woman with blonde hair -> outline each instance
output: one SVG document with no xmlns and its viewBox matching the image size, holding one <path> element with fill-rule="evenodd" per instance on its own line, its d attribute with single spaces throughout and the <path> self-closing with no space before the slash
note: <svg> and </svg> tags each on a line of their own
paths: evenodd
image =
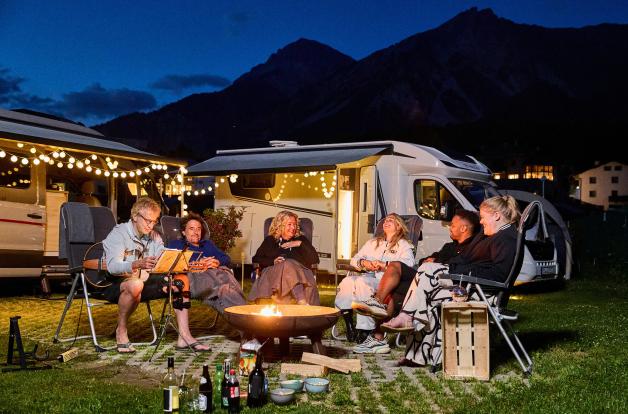
<svg viewBox="0 0 628 414">
<path fill-rule="evenodd" d="M 278 213 L 271 223 L 268 234 L 253 257 L 253 263 L 259 263 L 261 270 L 260 276 L 255 280 L 249 295 L 249 300 L 254 301 L 261 299 L 271 298 L 277 303 L 289 303 L 294 299 L 297 304 L 320 305 L 320 300 L 314 275 L 310 267 L 319 262 L 318 254 L 308 239 L 301 234 L 297 214 L 285 210 Z"/>
<path fill-rule="evenodd" d="M 415 257 L 411 242 L 408 241 L 408 230 L 404 220 L 398 215 L 393 213 L 386 216 L 383 221 L 383 232 L 375 237 L 367 241 L 351 260 L 350 262 L 353 267 L 362 271 L 361 273 L 347 275 L 338 286 L 335 302 L 335 306 L 341 311 L 347 331 L 347 340 L 359 342 L 363 339 L 377 326 L 373 317 L 359 314 L 354 326 L 352 304 L 366 300 L 373 296 L 389 262 L 401 262 L 411 268 L 415 263 Z"/>
<path fill-rule="evenodd" d="M 506 280 L 513 264 L 516 252 L 517 225 L 520 215 L 516 200 L 510 195 L 493 197 L 483 201 L 480 206 L 480 223 L 483 227 L 483 231 L 476 235 L 467 248 L 459 255 L 450 260 L 448 264 L 436 263 L 424 263 L 419 267 L 414 280 L 404 300 L 402 310 L 397 317 L 381 325 L 382 329 L 395 331 L 411 327 L 414 332 L 407 344 L 404 362 L 413 365 L 424 365 L 441 362 L 433 359 L 440 354 L 441 338 L 439 304 L 452 300 L 451 291 L 453 284 L 450 279 L 440 279 L 439 275 L 446 273 L 473 275 L 482 278 L 502 282 Z M 475 300 L 479 299 L 475 294 L 470 297 Z"/>
</svg>

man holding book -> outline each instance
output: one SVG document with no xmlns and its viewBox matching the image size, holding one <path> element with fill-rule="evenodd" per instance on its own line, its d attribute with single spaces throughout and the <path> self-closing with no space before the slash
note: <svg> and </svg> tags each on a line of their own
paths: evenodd
<svg viewBox="0 0 628 414">
<path fill-rule="evenodd" d="M 130 316 L 136 309 L 141 300 L 162 298 L 167 295 L 167 287 L 163 275 L 150 274 L 164 246 L 161 237 L 153 228 L 157 223 L 161 210 L 159 204 L 148 197 L 140 197 L 131 208 L 131 218 L 128 222 L 117 225 L 109 234 L 103 242 L 107 271 L 118 279 L 103 292 L 107 300 L 118 304 L 118 324 L 116 330 L 117 352 L 122 353 L 131 353 L 136 351 L 128 339 L 127 323 Z M 173 302 L 179 333 L 176 345 L 177 349 L 186 349 L 189 345 L 196 351 L 209 351 L 209 347 L 196 340 L 190 332 L 188 322 L 189 296 L 189 284 L 187 275 L 177 275 L 174 284 L 177 288 Z"/>
</svg>

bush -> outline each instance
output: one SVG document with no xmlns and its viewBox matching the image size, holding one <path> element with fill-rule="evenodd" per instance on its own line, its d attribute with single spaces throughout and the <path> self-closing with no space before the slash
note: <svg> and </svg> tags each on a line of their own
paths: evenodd
<svg viewBox="0 0 628 414">
<path fill-rule="evenodd" d="M 238 228 L 239 222 L 243 219 L 244 209 L 231 206 L 226 211 L 223 209 L 211 210 L 213 209 L 207 209 L 203 211 L 203 217 L 209 228 L 211 240 L 215 243 L 218 248 L 226 252 L 230 249 L 235 246 L 235 241 L 238 237 L 242 237 L 242 233 Z"/>
</svg>

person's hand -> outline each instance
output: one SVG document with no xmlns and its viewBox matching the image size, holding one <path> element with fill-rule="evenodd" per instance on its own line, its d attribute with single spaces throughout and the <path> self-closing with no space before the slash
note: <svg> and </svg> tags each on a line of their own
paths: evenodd
<svg viewBox="0 0 628 414">
<path fill-rule="evenodd" d="M 373 263 L 374 267 L 376 271 L 385 271 L 386 267 L 386 262 L 381 261 L 379 260 L 375 260 Z"/>
<path fill-rule="evenodd" d="M 274 259 L 274 264 L 278 264 L 283 262 L 285 261 L 285 257 L 279 256 L 278 257 Z"/>
<path fill-rule="evenodd" d="M 295 240 L 287 242 L 286 242 L 280 245 L 281 248 L 286 249 L 300 246 L 302 242 L 301 240 Z"/>
<path fill-rule="evenodd" d="M 208 263 L 210 258 L 208 257 L 209 258 L 205 258 L 196 261 L 190 262 L 189 267 L 191 272 L 202 272 L 206 271 L 209 267 L 209 263 Z"/>
<path fill-rule="evenodd" d="M 369 271 L 375 271 L 378 269 L 377 268 L 374 261 L 366 260 L 367 259 L 362 259 L 361 261 L 360 259 L 360 264 L 364 270 Z"/>
<path fill-rule="evenodd" d="M 132 267 L 134 269 L 153 269 L 157 262 L 157 258 L 154 256 L 149 256 L 141 259 L 139 259 L 133 262 Z"/>
<path fill-rule="evenodd" d="M 218 260 L 213 257 L 208 257 L 204 259 L 207 259 L 206 264 L 207 264 L 207 268 L 213 269 L 219 267 L 220 265 L 220 264 L 219 260 Z"/>
</svg>

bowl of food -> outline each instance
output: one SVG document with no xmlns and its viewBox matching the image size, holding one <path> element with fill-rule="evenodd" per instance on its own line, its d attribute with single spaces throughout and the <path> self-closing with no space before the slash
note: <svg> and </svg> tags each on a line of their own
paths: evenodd
<svg viewBox="0 0 628 414">
<path fill-rule="evenodd" d="M 281 388 L 290 389 L 292 389 L 296 391 L 294 392 L 299 392 L 303 390 L 304 382 L 304 381 L 300 379 L 293 379 L 291 380 L 285 380 L 280 382 Z"/>
<path fill-rule="evenodd" d="M 279 388 L 270 391 L 270 397 L 273 402 L 278 405 L 284 405 L 288 404 L 294 400 L 295 396 L 295 389 Z"/>
<path fill-rule="evenodd" d="M 304 381 L 306 392 L 316 393 L 327 392 L 329 388 L 329 380 L 324 378 L 308 378 Z"/>
</svg>

